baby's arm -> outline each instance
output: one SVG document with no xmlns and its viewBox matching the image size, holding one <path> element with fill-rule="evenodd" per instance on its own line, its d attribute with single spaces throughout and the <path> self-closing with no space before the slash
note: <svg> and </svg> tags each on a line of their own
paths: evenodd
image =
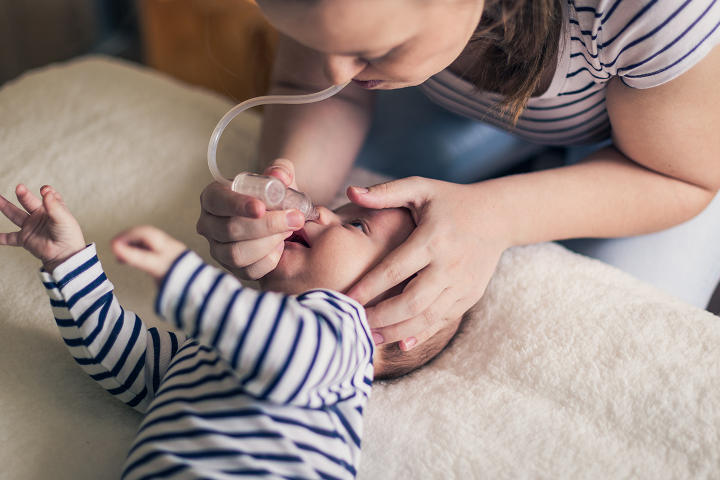
<svg viewBox="0 0 720 480">
<path fill-rule="evenodd" d="M 24 185 L 19 185 L 15 191 L 25 212 L 0 196 L 0 210 L 22 230 L 16 232 L 0 234 L 0 245 L 22 246 L 43 262 L 44 268 L 40 275 L 48 293 L 58 327 L 65 343 L 78 364 L 95 380 L 117 398 L 141 411 L 146 409 L 171 358 L 184 340 L 184 335 L 161 331 L 155 328 L 147 329 L 140 319 L 131 312 L 123 310 L 113 293 L 113 286 L 107 279 L 96 256 L 94 245 L 86 247 L 80 227 L 63 202 L 59 194 L 47 185 L 41 189 L 42 201 L 31 194 Z"/>
<path fill-rule="evenodd" d="M 367 395 L 372 381 L 372 343 L 361 306 L 342 294 L 321 290 L 306 293 L 297 297 L 273 292 L 261 292 L 243 286 L 233 277 L 207 265 L 193 252 L 187 251 L 175 260 L 163 254 L 167 242 L 175 241 L 162 232 L 150 227 L 139 227 L 119 236 L 114 245 L 116 254 L 128 263 L 151 273 L 161 285 L 156 304 L 157 312 L 200 343 L 215 348 L 236 373 L 243 388 L 249 394 L 276 402 L 313 407 L 327 406 L 357 394 Z M 147 265 L 152 265 L 162 276 L 153 274 Z"/>
</svg>

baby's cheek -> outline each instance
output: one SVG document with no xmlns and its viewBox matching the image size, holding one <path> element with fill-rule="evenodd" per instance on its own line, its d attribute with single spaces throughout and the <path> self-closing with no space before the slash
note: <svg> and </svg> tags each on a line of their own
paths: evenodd
<svg viewBox="0 0 720 480">
<path fill-rule="evenodd" d="M 323 279 L 328 288 L 343 292 L 347 291 L 360 277 L 366 269 L 366 262 L 363 262 L 358 255 L 348 254 L 331 262 L 326 265 Z"/>
</svg>

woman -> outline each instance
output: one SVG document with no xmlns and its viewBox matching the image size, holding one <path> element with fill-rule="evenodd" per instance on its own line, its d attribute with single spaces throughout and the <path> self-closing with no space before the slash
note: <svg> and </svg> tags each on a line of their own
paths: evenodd
<svg viewBox="0 0 720 480">
<path fill-rule="evenodd" d="M 300 106 L 276 106 L 266 109 L 260 151 L 270 173 L 305 191 L 322 204 L 332 198 L 353 163 L 369 129 L 373 91 L 419 85 L 431 100 L 457 113 L 500 126 L 531 142 L 561 146 L 606 144 L 575 163 L 558 168 L 496 178 L 466 185 L 414 177 L 347 192 L 351 201 L 370 208 L 409 207 L 418 226 L 412 236 L 355 284 L 349 294 L 365 305 L 387 289 L 414 275 L 402 294 L 367 309 L 377 343 L 400 341 L 403 349 L 413 348 L 442 327 L 445 319 L 456 318 L 481 297 L 503 251 L 510 246 L 565 239 L 584 239 L 568 245 L 614 264 L 704 307 L 720 274 L 720 200 L 712 201 L 720 187 L 720 47 L 720 1 L 714 0 L 581 0 L 258 0 L 260 7 L 282 36 L 274 71 L 273 93 L 302 93 L 353 80 L 341 93 L 322 103 Z M 244 278 L 260 278 L 277 264 L 288 232 L 303 226 L 298 212 L 265 212 L 261 203 L 211 184 L 203 193 L 198 231 L 208 238 L 214 258 Z M 685 265 L 693 276 L 682 273 Z"/>
</svg>

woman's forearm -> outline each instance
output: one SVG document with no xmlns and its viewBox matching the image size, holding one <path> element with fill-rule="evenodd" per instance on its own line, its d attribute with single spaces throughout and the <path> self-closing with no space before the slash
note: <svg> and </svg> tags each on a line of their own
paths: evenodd
<svg viewBox="0 0 720 480">
<path fill-rule="evenodd" d="M 269 164 L 276 158 L 287 158 L 294 163 L 297 186 L 309 194 L 315 202 L 323 204 L 332 199 L 344 180 L 369 130 L 374 93 L 351 83 L 333 97 L 317 103 L 297 105 L 270 105 L 265 108 L 259 150 L 259 159 L 263 167 Z M 270 93 L 296 95 L 318 92 L 330 86 L 330 80 L 324 73 L 325 65 L 324 56 L 280 34 L 273 70 L 273 81 Z"/>
<path fill-rule="evenodd" d="M 634 163 L 612 146 L 597 152 L 578 164 L 554 169 L 499 178 L 476 184 L 490 202 L 494 227 L 501 229 L 511 246 L 571 238 L 593 237 L 602 238 L 630 236 L 654 232 L 674 226 L 695 216 L 707 206 L 714 196 L 714 192 L 658 173 Z"/>
</svg>

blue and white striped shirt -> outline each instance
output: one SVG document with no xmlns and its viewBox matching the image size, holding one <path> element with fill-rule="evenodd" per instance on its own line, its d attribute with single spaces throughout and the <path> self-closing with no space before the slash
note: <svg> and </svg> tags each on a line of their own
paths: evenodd
<svg viewBox="0 0 720 480">
<path fill-rule="evenodd" d="M 363 411 L 371 391 L 373 346 L 363 308 L 349 297 L 327 290 L 316 290 L 293 296 L 245 288 L 233 277 L 203 263 L 197 255 L 188 251 L 175 262 L 158 293 L 156 311 L 179 330 L 175 332 L 146 327 L 134 313 L 122 309 L 96 255 L 93 244 L 50 272 L 40 271 L 59 330 L 74 359 L 88 374 L 115 397 L 146 414 L 128 454 L 122 477 L 128 479 L 171 478 L 354 478 L 359 461 Z"/>
<path fill-rule="evenodd" d="M 612 132 L 605 104 L 605 90 L 609 79 L 617 77 L 628 86 L 641 89 L 650 88 L 668 82 L 687 71 L 709 53 L 720 41 L 720 0 L 568 0 L 563 6 L 563 25 L 555 74 L 549 87 L 542 95 L 532 98 L 512 132 L 530 141 L 551 145 L 576 145 L 593 143 L 608 139 Z M 470 83 L 446 69 L 424 83 L 420 88 L 434 102 L 454 112 L 507 129 L 507 124 L 499 120 L 492 109 L 503 97 L 497 94 L 480 91 Z"/>
</svg>

